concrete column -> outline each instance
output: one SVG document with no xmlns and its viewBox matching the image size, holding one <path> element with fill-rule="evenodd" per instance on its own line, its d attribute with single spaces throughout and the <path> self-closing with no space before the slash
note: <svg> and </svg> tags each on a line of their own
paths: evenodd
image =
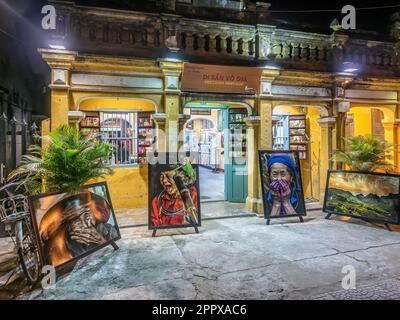
<svg viewBox="0 0 400 320">
<path fill-rule="evenodd" d="M 175 94 L 165 94 L 164 99 L 166 115 L 166 127 L 165 125 L 166 133 L 166 152 L 178 152 L 179 148 L 179 142 L 178 144 L 179 136 L 179 113 L 180 105 L 179 107 L 180 101 L 179 96 Z"/>
<path fill-rule="evenodd" d="M 336 138 L 333 133 L 333 129 L 336 123 L 336 118 L 332 117 L 327 117 L 323 118 L 319 118 L 318 122 L 321 128 L 321 135 L 320 158 L 320 192 L 319 201 L 322 202 L 324 198 L 324 195 L 326 186 L 327 172 L 332 166 L 332 153 L 333 147 L 332 149 L 333 142 Z"/>
<path fill-rule="evenodd" d="M 160 66 L 163 70 L 164 76 L 164 84 L 163 109 L 165 112 L 165 152 L 179 152 L 179 128 L 180 126 L 179 121 L 182 108 L 180 96 L 180 85 L 179 78 L 183 69 L 183 64 L 181 63 L 160 60 Z"/>
<path fill-rule="evenodd" d="M 248 197 L 246 200 L 246 208 L 254 212 L 261 214 L 263 214 L 262 196 L 258 152 L 260 150 L 272 150 L 272 102 L 267 100 L 256 100 L 255 110 L 261 116 L 249 117 L 246 123 L 248 127 L 247 139 L 248 147 Z"/>
<path fill-rule="evenodd" d="M 166 152 L 166 114 L 164 113 L 157 113 L 152 116 L 152 118 L 156 125 L 156 141 L 155 150 L 153 151 L 162 152 Z"/>
<path fill-rule="evenodd" d="M 248 157 L 247 161 L 248 173 L 248 196 L 246 200 L 246 208 L 254 212 L 262 213 L 262 200 L 260 196 L 260 177 L 258 152 L 260 119 L 262 119 L 258 116 L 246 118 L 247 132 L 247 149 Z"/>
<path fill-rule="evenodd" d="M 259 108 L 259 112 L 261 119 L 260 118 L 261 124 L 260 132 L 259 149 L 262 150 L 272 150 L 273 145 L 272 128 L 272 119 L 273 105 L 271 101 L 267 100 L 260 100 L 259 103 L 260 107 Z"/>
<path fill-rule="evenodd" d="M 399 158 L 398 136 L 398 124 L 400 124 L 396 121 L 382 121 L 382 124 L 384 128 L 384 133 L 385 139 L 388 143 L 388 144 L 392 145 L 392 149 L 390 153 L 390 158 L 387 158 L 386 161 L 394 166 L 395 171 L 398 172 L 399 170 L 398 162 Z"/>
<path fill-rule="evenodd" d="M 63 90 L 53 89 L 51 93 L 51 130 L 53 131 L 58 127 L 63 124 L 68 124 L 69 99 L 69 95 L 67 90 Z"/>
</svg>

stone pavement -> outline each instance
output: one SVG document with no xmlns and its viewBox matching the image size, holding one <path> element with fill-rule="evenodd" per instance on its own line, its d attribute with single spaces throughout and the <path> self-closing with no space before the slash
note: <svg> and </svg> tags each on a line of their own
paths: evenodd
<svg viewBox="0 0 400 320">
<path fill-rule="evenodd" d="M 200 178 L 200 196 L 202 201 L 222 201 L 225 199 L 224 190 L 225 186 L 224 185 L 224 173 L 219 172 L 219 173 L 214 172 L 210 169 L 199 166 Z"/>
<path fill-rule="evenodd" d="M 399 299 L 400 277 L 400 234 L 366 224 L 324 219 L 322 212 L 313 212 L 305 219 L 306 223 L 299 223 L 297 219 L 274 220 L 270 226 L 266 226 L 263 219 L 256 217 L 246 217 L 211 220 L 205 220 L 198 235 L 191 229 L 160 231 L 156 238 L 151 238 L 151 233 L 146 227 L 122 228 L 123 239 L 118 242 L 120 250 L 114 252 L 110 246 L 81 261 L 71 273 L 58 281 L 56 289 L 44 291 L 37 290 L 20 298 L 23 299 L 306 299 L 341 299 L 352 298 L 367 299 L 384 298 Z M 347 265 L 355 267 L 357 289 L 348 291 L 341 289 L 342 268 Z"/>
<path fill-rule="evenodd" d="M 400 300 L 400 277 L 396 279 L 385 280 L 370 284 L 364 285 L 358 287 L 353 290 L 342 290 L 328 293 L 318 296 L 314 297 L 315 300 Z"/>
</svg>

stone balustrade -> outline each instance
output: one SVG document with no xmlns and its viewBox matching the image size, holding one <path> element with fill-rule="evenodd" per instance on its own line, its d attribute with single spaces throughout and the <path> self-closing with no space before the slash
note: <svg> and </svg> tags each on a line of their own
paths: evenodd
<svg viewBox="0 0 400 320">
<path fill-rule="evenodd" d="M 280 29 L 274 26 L 258 24 L 252 25 L 210 21 L 188 18 L 177 15 L 122 11 L 109 11 L 105 9 L 74 6 L 63 4 L 58 9 L 58 22 L 57 29 L 53 36 L 67 40 L 73 47 L 69 49 L 85 52 L 92 51 L 109 53 L 150 58 L 158 58 L 172 48 L 182 54 L 187 61 L 196 56 L 206 62 L 209 57 L 214 63 L 221 57 L 224 63 L 235 60 L 248 60 L 258 62 L 272 61 L 285 67 L 295 67 L 301 69 L 338 71 L 346 69 L 346 63 L 350 63 L 367 74 L 398 74 L 400 70 L 400 43 L 356 39 L 347 35 L 335 33 L 331 35 Z"/>
</svg>

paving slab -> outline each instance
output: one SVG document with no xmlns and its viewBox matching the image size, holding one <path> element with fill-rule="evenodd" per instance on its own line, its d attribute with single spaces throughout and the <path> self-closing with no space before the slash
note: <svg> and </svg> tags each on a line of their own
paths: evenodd
<svg viewBox="0 0 400 320">
<path fill-rule="evenodd" d="M 58 281 L 56 289 L 42 291 L 37 289 L 33 295 L 22 295 L 21 299 L 226 299 L 331 299 L 342 295 L 343 266 L 350 265 L 356 269 L 357 286 L 366 286 L 382 281 L 394 282 L 388 293 L 388 298 L 397 298 L 397 291 L 400 275 L 400 233 L 364 224 L 324 219 L 321 212 L 300 224 L 295 218 L 276 221 L 267 227 L 264 220 L 257 217 L 249 217 L 209 220 L 205 221 L 198 235 L 191 228 L 160 231 L 155 239 L 145 227 L 122 229 L 123 238 L 119 243 L 120 249 L 114 252 L 110 246 L 80 261 L 75 270 Z"/>
</svg>

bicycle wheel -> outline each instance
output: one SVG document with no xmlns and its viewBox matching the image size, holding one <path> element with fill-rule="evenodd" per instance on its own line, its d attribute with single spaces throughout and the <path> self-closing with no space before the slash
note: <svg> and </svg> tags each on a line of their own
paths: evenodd
<svg viewBox="0 0 400 320">
<path fill-rule="evenodd" d="M 18 249 L 18 253 L 22 269 L 29 283 L 32 284 L 36 283 L 39 278 L 40 272 L 40 262 L 38 252 L 35 241 L 35 238 L 32 231 L 30 227 L 27 223 L 27 220 L 23 219 L 15 223 L 15 231 L 16 241 Z"/>
</svg>

